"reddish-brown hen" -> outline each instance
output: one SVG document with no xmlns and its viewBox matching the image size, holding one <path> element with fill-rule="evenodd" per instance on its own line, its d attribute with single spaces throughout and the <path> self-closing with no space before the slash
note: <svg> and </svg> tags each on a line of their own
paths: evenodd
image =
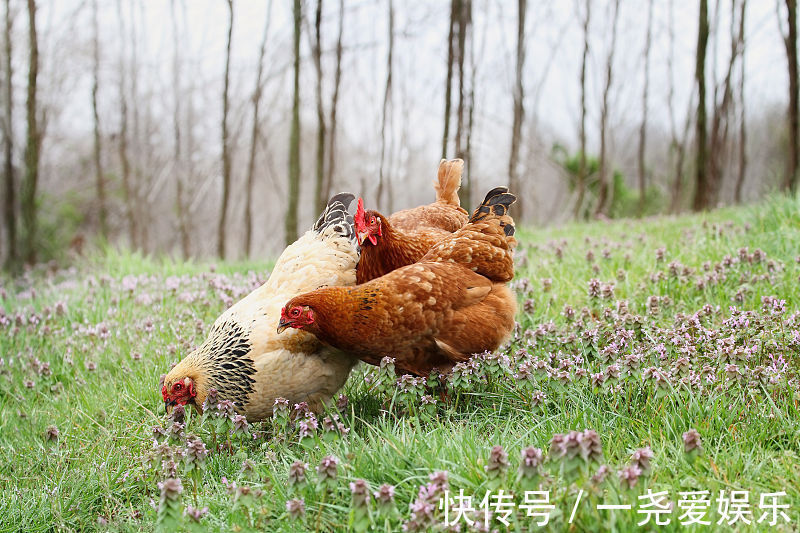
<svg viewBox="0 0 800 533">
<path fill-rule="evenodd" d="M 454 160 L 442 160 L 439 167 L 437 180 L 434 184 L 437 199 L 434 203 L 396 212 L 387 218 L 376 211 L 363 209 L 363 201 L 359 199 L 357 212 L 354 218 L 358 239 L 361 246 L 361 256 L 357 269 L 357 283 L 361 284 L 386 274 L 396 269 L 419 261 L 433 245 L 450 235 L 464 226 L 468 219 L 468 213 L 461 208 L 458 194 L 464 162 L 458 158 Z"/>
<path fill-rule="evenodd" d="M 324 343 L 353 354 L 370 364 L 378 364 L 384 356 L 394 357 L 397 371 L 426 376 L 434 367 L 444 372 L 476 353 L 496 349 L 510 334 L 514 326 L 516 299 L 505 284 L 514 276 L 512 252 L 516 244 L 513 221 L 506 212 L 516 198 L 503 187 L 492 190 L 463 228 L 432 247 L 419 263 L 402 267 L 374 280 L 355 287 L 327 287 L 292 298 L 283 308 L 279 331 L 291 327 L 312 333 Z"/>
</svg>

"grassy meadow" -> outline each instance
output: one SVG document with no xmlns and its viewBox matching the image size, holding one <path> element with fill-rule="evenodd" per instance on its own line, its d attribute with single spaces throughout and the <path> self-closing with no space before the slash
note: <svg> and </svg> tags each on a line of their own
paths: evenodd
<svg viewBox="0 0 800 533">
<path fill-rule="evenodd" d="M 0 287 L 0 531 L 348 531 L 602 531 L 648 531 L 657 528 L 667 530 L 799 530 L 800 519 L 800 199 L 776 198 L 757 205 L 689 216 L 578 224 L 556 229 L 520 229 L 515 288 L 519 296 L 519 326 L 510 345 L 457 366 L 452 376 L 420 380 L 395 377 L 389 362 L 382 368 L 358 365 L 330 414 L 314 417 L 293 406 L 278 409 L 273 422 L 248 425 L 219 409 L 202 418 L 187 410 L 185 422 L 166 419 L 158 385 L 160 375 L 202 341 L 217 314 L 266 280 L 271 263 L 187 263 L 113 252 L 82 260 L 66 271 L 43 265 Z M 629 505 L 630 509 L 598 509 L 599 505 Z"/>
</svg>

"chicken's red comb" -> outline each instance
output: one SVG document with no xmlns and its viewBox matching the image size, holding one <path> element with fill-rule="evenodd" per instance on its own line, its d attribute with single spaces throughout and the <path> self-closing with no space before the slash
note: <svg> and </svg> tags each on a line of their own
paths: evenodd
<svg viewBox="0 0 800 533">
<path fill-rule="evenodd" d="M 362 227 L 366 225 L 366 221 L 365 212 L 363 205 L 363 198 L 359 197 L 357 204 L 357 209 L 354 217 L 354 221 L 357 225 Z"/>
</svg>

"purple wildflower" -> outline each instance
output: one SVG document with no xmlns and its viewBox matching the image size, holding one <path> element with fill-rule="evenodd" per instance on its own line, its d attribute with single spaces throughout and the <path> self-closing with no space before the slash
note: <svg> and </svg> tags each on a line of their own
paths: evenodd
<svg viewBox="0 0 800 533">
<path fill-rule="evenodd" d="M 296 520 L 302 518 L 305 514 L 305 501 L 301 498 L 295 498 L 287 501 L 285 505 L 286 506 L 286 510 L 289 515 L 291 519 Z"/>
<path fill-rule="evenodd" d="M 508 455 L 502 446 L 497 445 L 492 447 L 487 464 L 484 468 L 490 479 L 496 478 L 508 469 L 509 464 Z"/>
<path fill-rule="evenodd" d="M 178 478 L 169 478 L 164 481 L 157 483 L 161 494 L 161 501 L 166 502 L 177 501 L 183 491 L 182 481 Z"/>
<path fill-rule="evenodd" d="M 370 493 L 368 483 L 363 479 L 357 479 L 354 481 L 349 483 L 350 491 L 351 491 L 352 503 L 354 507 L 367 507 L 370 500 Z"/>
<path fill-rule="evenodd" d="M 320 463 L 316 468 L 318 475 L 319 482 L 333 482 L 337 479 L 339 459 L 336 456 L 330 455 L 323 458 Z"/>
<path fill-rule="evenodd" d="M 641 469 L 637 466 L 632 464 L 632 465 L 627 466 L 620 470 L 618 475 L 620 480 L 623 485 L 627 485 L 627 488 L 631 489 L 636 486 L 638 480 L 642 473 Z"/>
<path fill-rule="evenodd" d="M 233 432 L 236 434 L 243 434 L 248 433 L 249 425 L 245 416 L 236 414 L 233 418 Z"/>
<path fill-rule="evenodd" d="M 341 393 L 337 398 L 336 405 L 337 409 L 341 412 L 345 410 L 348 405 L 348 398 L 345 394 Z"/>
<path fill-rule="evenodd" d="M 45 431 L 45 440 L 49 442 L 55 442 L 58 440 L 60 432 L 56 426 L 52 425 L 47 427 Z"/>
<path fill-rule="evenodd" d="M 588 281 L 588 296 L 593 299 L 600 297 L 601 287 L 601 283 L 597 278 L 593 278 Z"/>
<path fill-rule="evenodd" d="M 394 502 L 395 490 L 394 486 L 384 483 L 379 487 L 378 491 L 374 492 L 374 497 L 380 506 L 388 506 L 393 505 Z"/>
<path fill-rule="evenodd" d="M 235 409 L 234 402 L 230 400 L 221 400 L 216 406 L 216 410 L 214 413 L 215 416 L 222 418 L 232 418 L 235 414 Z"/>
<path fill-rule="evenodd" d="M 632 455 L 631 460 L 631 464 L 638 466 L 642 473 L 646 475 L 650 472 L 651 467 L 650 462 L 653 458 L 654 454 L 651 448 L 648 446 L 636 450 Z"/>
<path fill-rule="evenodd" d="M 702 450 L 702 444 L 700 435 L 697 429 L 690 429 L 682 435 L 684 446 L 685 453 L 694 453 L 698 452 Z"/>
<path fill-rule="evenodd" d="M 592 484 L 599 485 L 603 483 L 611 472 L 611 469 L 605 464 L 600 466 L 596 472 L 591 478 Z"/>
<path fill-rule="evenodd" d="M 208 515 L 209 509 L 207 506 L 202 508 L 195 508 L 189 504 L 185 511 L 185 515 L 189 518 L 194 522 L 200 522 L 204 516 Z"/>
<path fill-rule="evenodd" d="M 284 418 L 288 417 L 289 413 L 289 408 L 290 404 L 285 398 L 279 397 L 275 399 L 273 406 L 273 418 L 277 419 L 280 418 Z"/>
<path fill-rule="evenodd" d="M 172 422 L 181 423 L 185 422 L 185 409 L 184 405 L 179 404 L 174 406 L 170 414 L 168 415 L 167 420 Z"/>
<path fill-rule="evenodd" d="M 294 461 L 290 466 L 288 476 L 288 482 L 290 486 L 303 485 L 306 481 L 306 472 L 308 468 L 308 464 L 300 461 Z"/>
<path fill-rule="evenodd" d="M 429 475 L 430 485 L 433 490 L 433 492 L 437 493 L 442 492 L 448 489 L 449 485 L 448 473 L 445 471 L 435 471 Z"/>
<path fill-rule="evenodd" d="M 184 460 L 187 464 L 196 466 L 204 464 L 209 452 L 204 442 L 198 438 L 190 438 L 186 443 Z"/>
<path fill-rule="evenodd" d="M 521 450 L 521 459 L 519 469 L 519 473 L 521 477 L 529 478 L 533 478 L 539 475 L 540 466 L 543 464 L 543 451 L 535 447 L 531 446 Z"/>
</svg>

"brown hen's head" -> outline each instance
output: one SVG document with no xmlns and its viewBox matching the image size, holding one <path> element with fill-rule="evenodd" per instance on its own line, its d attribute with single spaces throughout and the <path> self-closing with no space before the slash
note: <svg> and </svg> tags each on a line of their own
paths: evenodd
<svg viewBox="0 0 800 533">
<path fill-rule="evenodd" d="M 382 227 L 380 214 L 373 210 L 365 211 L 363 207 L 363 199 L 359 198 L 357 205 L 357 209 L 354 220 L 356 231 L 356 236 L 359 244 L 362 245 L 369 241 L 373 245 L 377 245 L 377 237 L 382 237 Z"/>
<path fill-rule="evenodd" d="M 298 298 L 294 298 L 285 305 L 281 311 L 281 316 L 277 330 L 279 334 L 288 328 L 304 329 L 313 324 L 315 320 L 314 312 L 310 306 L 299 303 Z"/>
</svg>

